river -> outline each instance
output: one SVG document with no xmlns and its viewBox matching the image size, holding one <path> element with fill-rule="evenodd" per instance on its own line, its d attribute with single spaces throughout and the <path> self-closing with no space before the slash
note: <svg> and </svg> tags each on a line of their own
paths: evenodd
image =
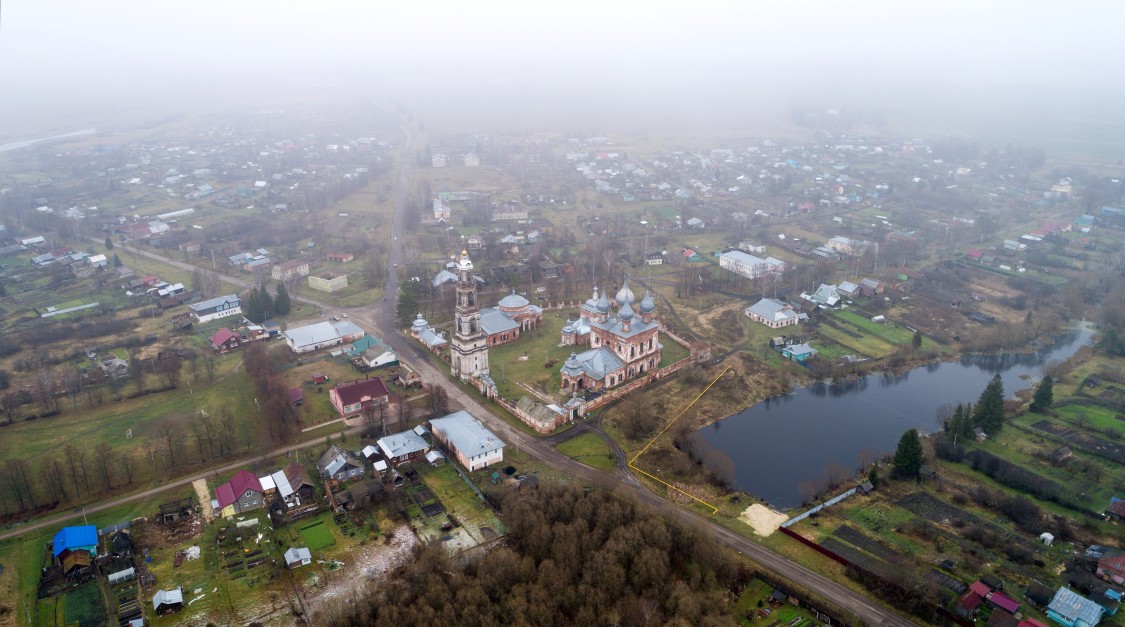
<svg viewBox="0 0 1125 627">
<path fill-rule="evenodd" d="M 37 143 L 54 140 L 90 135 L 94 134 L 97 129 L 92 128 L 54 136 L 31 139 L 17 141 L 4 144 L 0 144 L 0 153 L 27 147 Z"/>
<path fill-rule="evenodd" d="M 839 464 L 851 471 L 859 468 L 861 451 L 873 451 L 881 455 L 893 452 L 902 433 L 912 427 L 924 433 L 938 430 L 937 410 L 946 403 L 975 402 L 993 375 L 999 371 L 1008 397 L 1013 399 L 1015 391 L 1028 388 L 1042 376 L 1044 365 L 1069 358 L 1090 342 L 1092 331 L 1084 327 L 1060 336 L 1052 345 L 1034 353 L 966 356 L 958 361 L 942 362 L 916 368 L 898 376 L 875 375 L 842 384 L 817 384 L 757 404 L 699 430 L 710 445 L 728 454 L 735 463 L 736 487 L 762 499 L 777 509 L 793 509 L 803 502 L 798 485 L 809 481 L 823 485 L 828 465 Z"/>
</svg>

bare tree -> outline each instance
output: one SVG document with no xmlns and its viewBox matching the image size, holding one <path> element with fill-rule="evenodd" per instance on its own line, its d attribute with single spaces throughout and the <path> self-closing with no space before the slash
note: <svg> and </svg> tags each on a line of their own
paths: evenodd
<svg viewBox="0 0 1125 627">
<path fill-rule="evenodd" d="M 130 352 L 129 369 L 129 374 L 132 378 L 138 395 L 143 394 L 145 387 L 144 381 L 145 375 L 139 355 L 138 351 L 134 350 Z"/>
<path fill-rule="evenodd" d="M 413 416 L 413 408 L 410 407 L 405 397 L 400 397 L 396 405 L 397 426 L 400 431 L 405 430 L 410 420 Z"/>
<path fill-rule="evenodd" d="M 130 451 L 123 451 L 118 453 L 118 462 L 125 479 L 126 485 L 132 485 L 134 475 L 136 468 L 136 458 Z"/>
<path fill-rule="evenodd" d="M 214 379 L 217 357 L 213 351 L 206 351 L 203 356 L 203 361 L 208 377 L 209 381 L 213 381 Z"/>
<path fill-rule="evenodd" d="M 19 505 L 21 511 L 29 505 L 33 509 L 37 507 L 29 474 L 28 463 L 22 459 L 10 459 L 5 461 L 5 473 L 9 486 Z"/>
<path fill-rule="evenodd" d="M 72 485 L 76 493 L 82 490 L 89 491 L 89 487 L 87 465 L 87 456 L 85 451 L 71 444 L 67 444 L 64 449 L 64 458 L 67 460 L 69 473 L 71 478 Z M 79 479 L 81 479 L 81 489 L 79 486 Z"/>
<path fill-rule="evenodd" d="M 0 408 L 7 419 L 7 425 L 12 423 L 22 404 L 19 396 L 15 393 L 7 393 L 0 397 Z"/>
<path fill-rule="evenodd" d="M 45 458 L 40 462 L 39 469 L 39 473 L 43 481 L 43 485 L 48 497 L 54 502 L 67 501 L 68 497 L 65 485 L 62 466 L 56 458 Z"/>
<path fill-rule="evenodd" d="M 105 442 L 100 442 L 95 449 L 95 458 L 104 489 L 107 490 L 113 488 L 112 477 L 112 473 L 113 459 L 112 450 L 109 444 Z"/>
<path fill-rule="evenodd" d="M 58 410 L 58 401 L 55 396 L 56 376 L 54 370 L 48 367 L 43 367 L 34 373 L 32 379 L 32 384 L 34 392 L 42 405 L 45 412 L 52 412 Z"/>
<path fill-rule="evenodd" d="M 88 402 L 91 407 L 97 405 L 99 406 L 104 403 L 104 390 L 101 385 L 86 385 L 85 389 L 87 396 Z"/>
<path fill-rule="evenodd" d="M 175 454 L 182 436 L 177 425 L 171 418 L 164 418 L 157 423 L 157 431 L 160 440 L 164 445 L 169 457 L 170 465 L 173 469 L 176 465 L 176 459 Z"/>
<path fill-rule="evenodd" d="M 180 375 L 182 371 L 182 359 L 172 349 L 166 349 L 157 360 L 156 369 L 165 383 L 167 387 L 176 388 Z"/>
</svg>

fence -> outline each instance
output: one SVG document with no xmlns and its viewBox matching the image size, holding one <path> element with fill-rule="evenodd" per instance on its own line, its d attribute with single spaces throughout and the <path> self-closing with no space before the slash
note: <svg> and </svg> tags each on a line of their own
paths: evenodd
<svg viewBox="0 0 1125 627">
<path fill-rule="evenodd" d="M 811 515 L 819 512 L 825 508 L 833 505 L 845 499 L 854 495 L 858 490 L 858 488 L 852 488 L 823 503 L 808 510 L 797 516 L 793 517 L 781 524 L 781 527 L 785 528 L 802 520 Z"/>
</svg>

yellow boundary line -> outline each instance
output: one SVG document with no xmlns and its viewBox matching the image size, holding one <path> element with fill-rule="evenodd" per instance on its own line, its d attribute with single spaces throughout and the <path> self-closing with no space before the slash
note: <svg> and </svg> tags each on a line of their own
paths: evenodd
<svg viewBox="0 0 1125 627">
<path fill-rule="evenodd" d="M 689 493 L 658 478 L 634 465 L 637 459 L 642 455 L 691 407 L 721 378 L 730 370 L 730 365 L 721 373 L 677 415 L 643 448 L 626 464 L 630 469 L 664 485 L 668 488 L 676 491 L 711 509 L 714 516 L 718 511 L 717 507 Z"/>
</svg>

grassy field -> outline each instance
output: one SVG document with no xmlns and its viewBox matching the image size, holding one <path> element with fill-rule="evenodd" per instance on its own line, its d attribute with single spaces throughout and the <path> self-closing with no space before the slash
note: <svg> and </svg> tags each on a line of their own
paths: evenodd
<svg viewBox="0 0 1125 627">
<path fill-rule="evenodd" d="M 300 534 L 305 541 L 309 549 L 315 551 L 319 551 L 336 544 L 336 540 L 324 522 L 321 521 L 311 525 L 301 527 Z"/>
<path fill-rule="evenodd" d="M 584 433 L 557 446 L 557 450 L 565 455 L 592 467 L 611 472 L 615 467 L 615 459 L 607 443 L 595 433 Z"/>
<path fill-rule="evenodd" d="M 1067 405 L 1060 407 L 1055 407 L 1054 412 L 1064 419 L 1086 427 L 1103 430 L 1108 429 L 1114 430 L 1125 436 L 1125 424 L 1118 413 L 1106 407 L 1097 406 Z"/>
<path fill-rule="evenodd" d="M 574 351 L 581 352 L 581 347 L 559 346 L 561 330 L 568 315 L 573 319 L 577 315 L 572 311 L 549 311 L 544 313 L 541 325 L 537 329 L 522 333 L 517 341 L 490 349 L 489 359 L 492 378 L 496 381 L 501 396 L 512 400 L 530 394 L 518 384 L 523 383 L 549 396 L 556 397 L 560 385 L 559 372 L 563 361 Z M 555 366 L 548 368 L 544 367 L 545 360 L 556 360 Z"/>
<path fill-rule="evenodd" d="M 216 417 L 220 409 L 227 409 L 232 413 L 242 434 L 249 437 L 257 432 L 253 397 L 243 393 L 250 385 L 249 376 L 235 368 L 240 365 L 237 354 L 222 357 L 216 369 L 216 381 L 206 384 L 206 374 L 199 383 L 192 383 L 190 375 L 184 376 L 176 390 L 115 402 L 108 398 L 103 405 L 90 408 L 81 402 L 77 410 L 64 405 L 62 413 L 55 417 L 18 422 L 4 428 L 5 437 L 0 440 L 0 454 L 33 460 L 43 453 L 56 452 L 70 443 L 91 448 L 105 441 L 114 450 L 140 450 L 149 440 L 156 440 L 158 423 L 165 418 L 173 419 L 182 434 L 189 432 L 189 422 L 200 416 L 200 409 Z M 127 394 L 135 390 L 130 382 L 123 392 Z M 193 454 L 185 451 L 184 462 Z M 132 439 L 125 435 L 131 428 Z"/>
</svg>

